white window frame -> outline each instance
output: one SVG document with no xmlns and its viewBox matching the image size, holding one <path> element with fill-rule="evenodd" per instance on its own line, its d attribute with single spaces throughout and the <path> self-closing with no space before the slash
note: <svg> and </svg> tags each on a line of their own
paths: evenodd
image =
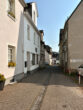
<svg viewBox="0 0 83 110">
<path fill-rule="evenodd" d="M 15 47 L 10 45 L 8 45 L 8 63 L 11 62 L 16 62 L 16 58 L 15 51 Z"/>
<path fill-rule="evenodd" d="M 8 15 L 9 15 L 14 18 L 15 18 L 15 0 L 10 0 L 8 0 Z M 13 1 L 11 3 L 13 4 L 10 4 L 10 1 L 11 1 Z"/>
<path fill-rule="evenodd" d="M 12 62 L 13 60 L 13 48 L 12 48 L 8 46 L 8 62 Z"/>
</svg>

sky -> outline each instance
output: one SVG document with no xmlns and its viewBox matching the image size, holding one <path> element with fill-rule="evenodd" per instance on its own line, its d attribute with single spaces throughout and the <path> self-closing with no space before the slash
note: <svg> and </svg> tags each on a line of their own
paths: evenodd
<svg viewBox="0 0 83 110">
<path fill-rule="evenodd" d="M 54 51 L 58 52 L 59 50 L 59 45 L 58 47 L 59 41 L 59 35 L 60 29 L 64 27 L 64 24 L 65 22 L 71 14 L 81 0 L 25 0 L 25 2 L 35 2 L 37 3 L 38 13 L 39 14 L 38 19 L 38 29 L 40 30 L 44 30 L 44 38 L 45 44 L 51 46 L 53 51 Z"/>
</svg>

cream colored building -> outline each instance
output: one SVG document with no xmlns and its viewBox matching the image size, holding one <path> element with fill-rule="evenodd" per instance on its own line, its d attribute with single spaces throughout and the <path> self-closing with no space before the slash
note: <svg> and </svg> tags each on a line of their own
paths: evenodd
<svg viewBox="0 0 83 110">
<path fill-rule="evenodd" d="M 61 57 L 62 63 L 62 67 L 64 64 L 64 70 L 68 72 L 75 71 L 76 71 L 81 64 L 83 64 L 83 53 L 82 49 L 83 45 L 83 0 L 81 0 L 77 7 L 75 9 L 67 20 L 64 27 L 63 32 L 62 36 L 61 34 L 60 36 L 60 40 L 61 38 L 60 43 L 60 55 L 62 58 Z"/>
<path fill-rule="evenodd" d="M 24 24 L 23 21 L 23 7 L 19 1 L 17 0 L 2 0 L 4 1 L 0 1 L 0 73 L 4 74 L 4 76 L 5 76 L 7 80 L 6 79 L 6 84 L 10 83 L 13 80 L 19 79 L 23 77 L 24 75 L 24 70 L 23 66 L 24 68 L 23 53 L 23 36 L 24 32 L 23 25 Z M 25 5 L 24 1 L 23 4 L 24 5 Z"/>
</svg>

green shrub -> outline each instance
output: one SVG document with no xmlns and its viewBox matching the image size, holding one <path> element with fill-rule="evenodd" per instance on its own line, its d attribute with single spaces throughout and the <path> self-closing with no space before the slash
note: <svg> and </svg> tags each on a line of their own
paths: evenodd
<svg viewBox="0 0 83 110">
<path fill-rule="evenodd" d="M 16 65 L 16 63 L 12 62 L 8 62 L 8 67 L 15 67 Z"/>
<path fill-rule="evenodd" d="M 15 17 L 15 15 L 11 12 L 9 10 L 8 14 L 12 16 L 14 19 Z"/>
<path fill-rule="evenodd" d="M 0 74 L 0 82 L 5 81 L 6 80 L 4 76 L 5 75 Z"/>
</svg>

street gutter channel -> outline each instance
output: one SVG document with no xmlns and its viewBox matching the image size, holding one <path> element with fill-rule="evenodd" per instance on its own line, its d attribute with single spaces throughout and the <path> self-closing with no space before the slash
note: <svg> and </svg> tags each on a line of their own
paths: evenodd
<svg viewBox="0 0 83 110">
<path fill-rule="evenodd" d="M 40 110 L 41 106 L 42 103 L 47 90 L 47 88 L 49 84 L 51 76 L 51 73 L 49 73 L 49 75 L 47 79 L 44 84 L 44 86 L 41 91 L 36 100 L 32 106 L 30 110 Z"/>
</svg>

